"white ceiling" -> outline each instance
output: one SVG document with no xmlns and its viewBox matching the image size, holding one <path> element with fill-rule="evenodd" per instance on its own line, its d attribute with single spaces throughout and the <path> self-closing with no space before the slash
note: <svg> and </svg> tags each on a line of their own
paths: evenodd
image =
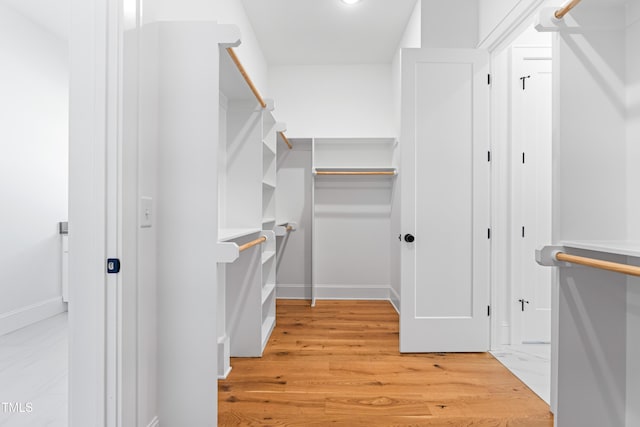
<svg viewBox="0 0 640 427">
<path fill-rule="evenodd" d="M 20 14 L 31 20 L 36 24 L 60 38 L 66 40 L 68 37 L 70 18 L 70 4 L 69 0 L 0 0 L 0 2 L 5 4 L 12 8 Z"/>
<path fill-rule="evenodd" d="M 371 63 L 389 63 L 392 59 L 415 5 L 416 0 L 365 0 L 355 5 L 346 5 L 339 0 L 241 0 L 247 13 L 268 63 L 274 65 L 346 64 Z"/>
</svg>

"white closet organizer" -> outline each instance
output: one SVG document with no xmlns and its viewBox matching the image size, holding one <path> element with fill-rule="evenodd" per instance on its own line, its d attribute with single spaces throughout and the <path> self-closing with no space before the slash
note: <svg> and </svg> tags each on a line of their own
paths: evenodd
<svg viewBox="0 0 640 427">
<path fill-rule="evenodd" d="M 230 357 L 257 357 L 261 355 L 275 325 L 275 275 L 276 271 L 275 226 L 275 207 L 277 132 L 284 131 L 284 125 L 276 121 L 272 113 L 274 103 L 256 99 L 228 52 L 221 48 L 220 57 L 220 89 L 219 188 L 219 247 L 229 256 L 223 257 L 227 263 L 219 269 L 218 342 L 219 364 L 219 376 L 224 378 L 230 370 Z M 242 252 L 243 245 L 251 242 L 257 242 Z"/>
<path fill-rule="evenodd" d="M 393 138 L 315 138 L 312 144 L 312 169 L 314 177 L 313 199 L 312 300 L 312 306 L 317 299 L 390 299 L 390 255 L 391 207 L 397 167 L 394 163 L 397 141 Z"/>
</svg>

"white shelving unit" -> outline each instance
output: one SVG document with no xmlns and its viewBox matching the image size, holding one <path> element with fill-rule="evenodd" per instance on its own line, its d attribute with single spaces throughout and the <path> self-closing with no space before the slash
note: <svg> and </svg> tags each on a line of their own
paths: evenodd
<svg viewBox="0 0 640 427">
<path fill-rule="evenodd" d="M 394 162 L 398 142 L 392 138 L 315 138 L 312 145 L 312 171 L 314 175 L 312 217 L 312 306 L 318 298 L 361 299 L 389 299 L 390 279 L 390 258 L 391 208 L 397 167 Z"/>
<path fill-rule="evenodd" d="M 274 103 L 267 101 L 267 107 L 263 108 L 257 101 L 226 51 L 221 50 L 220 106 L 219 171 L 219 242 L 240 246 L 263 236 L 268 240 L 263 243 L 236 254 L 236 258 L 219 269 L 218 341 L 219 367 L 219 377 L 226 377 L 230 369 L 230 357 L 260 357 L 275 325 L 275 285 L 276 281 L 275 204 L 277 141 L 277 132 L 284 130 L 284 125 L 276 121 L 272 112 Z M 235 252 L 232 245 L 227 254 Z M 227 260 L 235 258 L 228 255 Z"/>
</svg>

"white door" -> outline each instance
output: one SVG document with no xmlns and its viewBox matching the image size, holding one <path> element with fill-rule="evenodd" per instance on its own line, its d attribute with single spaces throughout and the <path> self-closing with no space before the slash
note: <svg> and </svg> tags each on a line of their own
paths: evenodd
<svg viewBox="0 0 640 427">
<path fill-rule="evenodd" d="M 512 305 L 514 312 L 514 343 L 529 343 L 550 342 L 551 319 L 550 312 L 552 271 L 535 263 L 535 249 L 541 247 L 551 239 L 552 118 L 552 73 L 551 48 L 537 47 L 514 47 L 512 51 L 512 89 L 513 111 L 512 129 L 513 159 L 513 202 L 514 226 L 513 251 L 513 280 Z"/>
<path fill-rule="evenodd" d="M 402 162 L 402 218 L 400 352 L 465 352 L 488 350 L 490 337 L 489 306 L 490 219 L 489 186 L 490 169 L 488 131 L 489 92 L 488 71 L 489 56 L 486 51 L 459 49 L 404 49 L 402 53 L 402 132 L 401 140 Z"/>
</svg>

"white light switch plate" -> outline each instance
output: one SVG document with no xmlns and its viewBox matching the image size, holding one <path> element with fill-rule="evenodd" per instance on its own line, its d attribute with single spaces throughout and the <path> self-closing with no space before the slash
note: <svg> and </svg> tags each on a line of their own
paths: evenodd
<svg viewBox="0 0 640 427">
<path fill-rule="evenodd" d="M 153 199 L 150 197 L 141 197 L 140 202 L 139 218 L 140 228 L 148 228 L 152 227 L 153 215 Z"/>
</svg>

